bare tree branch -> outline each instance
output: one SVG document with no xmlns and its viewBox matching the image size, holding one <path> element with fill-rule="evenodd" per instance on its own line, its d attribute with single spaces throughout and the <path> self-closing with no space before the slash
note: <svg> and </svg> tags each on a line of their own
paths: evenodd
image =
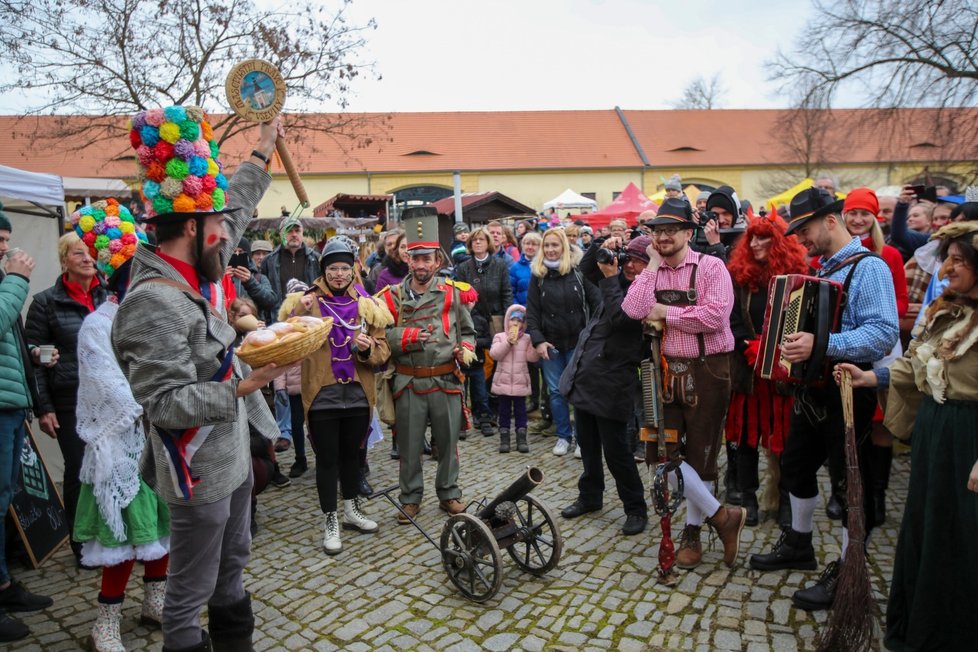
<svg viewBox="0 0 978 652">
<path fill-rule="evenodd" d="M 723 85 L 719 71 L 707 80 L 701 76 L 694 79 L 686 86 L 680 99 L 672 104 L 673 108 L 678 109 L 704 110 L 721 108 L 722 99 L 726 94 L 726 89 Z"/>
<path fill-rule="evenodd" d="M 125 121 L 111 118 L 131 115 L 148 107 L 192 103 L 212 112 L 225 112 L 224 79 L 236 62 L 252 57 L 266 59 L 279 67 L 288 87 L 287 109 L 293 112 L 318 111 L 290 121 L 290 135 L 300 139 L 302 130 L 324 132 L 355 147 L 362 136 L 368 119 L 343 117 L 353 80 L 363 74 L 374 75 L 373 63 L 361 61 L 367 32 L 377 27 L 372 20 L 364 25 L 349 24 L 344 13 L 351 0 L 337 0 L 339 7 L 331 11 L 315 0 L 296 0 L 276 9 L 258 8 L 252 0 L 0 0 L 0 62 L 9 73 L 0 78 L 0 102 L 36 98 L 26 111 L 27 115 L 79 113 L 106 117 L 88 122 L 83 130 L 72 120 L 59 121 L 66 131 L 36 136 L 63 139 L 70 134 L 73 147 L 80 148 L 125 134 Z M 223 115 L 215 125 L 223 141 L 241 130 L 237 121 Z M 318 114 L 325 106 L 339 112 Z"/>
</svg>

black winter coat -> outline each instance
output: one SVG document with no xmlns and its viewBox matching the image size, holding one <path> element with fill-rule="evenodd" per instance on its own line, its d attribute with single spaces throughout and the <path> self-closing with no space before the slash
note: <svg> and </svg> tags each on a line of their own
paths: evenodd
<svg viewBox="0 0 978 652">
<path fill-rule="evenodd" d="M 640 391 L 639 364 L 649 351 L 643 339 L 642 322 L 629 318 L 621 308 L 629 284 L 620 273 L 616 276 L 602 279 L 597 283 L 603 300 L 578 338 L 574 355 L 561 376 L 559 388 L 561 394 L 574 406 L 597 416 L 618 421 L 627 421 L 634 412 L 634 406 Z"/>
<path fill-rule="evenodd" d="M 594 315 L 601 301 L 601 292 L 576 269 L 562 276 L 558 271 L 548 269 L 546 277 L 530 276 L 527 298 L 527 330 L 534 346 L 547 341 L 561 351 L 568 350 L 576 345 L 579 335 L 586 325 L 589 315 Z"/>
<path fill-rule="evenodd" d="M 38 387 L 41 413 L 53 412 L 57 410 L 74 410 L 77 404 L 78 378 L 77 339 L 83 320 L 90 314 L 88 308 L 69 297 L 63 283 L 63 277 L 59 276 L 53 286 L 35 295 L 28 311 L 25 328 L 28 345 L 36 346 L 53 344 L 59 351 L 59 361 L 51 368 L 36 366 L 35 373 Z M 107 293 L 103 283 L 93 290 L 93 301 L 96 308 L 106 301 Z"/>
<path fill-rule="evenodd" d="M 491 323 L 492 316 L 503 317 L 513 301 L 513 295 L 508 268 L 503 260 L 494 256 L 490 256 L 479 272 L 474 256 L 463 262 L 455 268 L 455 279 L 471 284 L 478 294 L 478 301 L 472 309 L 473 317 L 477 314 L 484 317 L 486 324 Z M 490 346 L 493 335 L 489 329 L 482 333 L 476 323 L 477 339 L 488 339 Z"/>
</svg>

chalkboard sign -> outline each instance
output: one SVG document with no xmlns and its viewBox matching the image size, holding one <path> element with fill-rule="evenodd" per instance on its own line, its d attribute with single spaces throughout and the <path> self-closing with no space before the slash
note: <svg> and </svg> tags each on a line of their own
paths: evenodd
<svg viewBox="0 0 978 652">
<path fill-rule="evenodd" d="M 26 434 L 20 460 L 20 470 L 10 507 L 12 517 L 34 567 L 38 568 L 66 542 L 70 535 L 63 503 L 37 447 L 29 424 L 25 424 Z"/>
</svg>

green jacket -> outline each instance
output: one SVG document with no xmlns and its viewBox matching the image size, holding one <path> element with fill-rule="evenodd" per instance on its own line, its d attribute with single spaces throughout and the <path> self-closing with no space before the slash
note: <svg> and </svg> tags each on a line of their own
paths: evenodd
<svg viewBox="0 0 978 652">
<path fill-rule="evenodd" d="M 20 337 L 18 324 L 21 310 L 27 299 L 29 288 L 28 280 L 18 275 L 0 275 L 0 347 L 0 410 L 26 409 L 32 406 L 26 380 L 24 363 L 21 352 L 23 344 Z"/>
<path fill-rule="evenodd" d="M 382 296 L 396 319 L 395 325 L 387 329 L 386 338 L 391 350 L 393 364 L 418 368 L 435 367 L 454 362 L 455 347 L 463 346 L 472 351 L 475 345 L 475 331 L 470 313 L 461 301 L 458 289 L 449 284 L 444 277 L 435 277 L 426 293 L 416 299 L 411 299 L 408 288 L 411 281 L 410 274 L 399 285 L 387 287 Z M 456 392 L 460 391 L 462 385 L 456 376 L 448 374 L 425 378 L 395 373 L 393 391 L 397 396 L 408 386 L 417 394 L 438 390 Z M 422 329 L 431 331 L 431 337 L 426 344 L 422 344 L 415 335 Z M 447 333 L 445 327 L 446 319 L 448 324 Z"/>
</svg>

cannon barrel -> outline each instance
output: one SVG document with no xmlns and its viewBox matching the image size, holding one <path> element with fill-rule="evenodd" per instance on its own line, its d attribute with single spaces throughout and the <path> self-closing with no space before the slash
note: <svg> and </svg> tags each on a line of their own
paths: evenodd
<svg viewBox="0 0 978 652">
<path fill-rule="evenodd" d="M 478 512 L 477 517 L 484 521 L 492 521 L 495 515 L 495 509 L 500 503 L 507 502 L 515 502 L 526 496 L 535 487 L 543 481 L 544 474 L 538 467 L 527 467 L 526 473 L 522 475 L 512 484 L 506 489 L 497 495 L 496 498 Z"/>
</svg>

